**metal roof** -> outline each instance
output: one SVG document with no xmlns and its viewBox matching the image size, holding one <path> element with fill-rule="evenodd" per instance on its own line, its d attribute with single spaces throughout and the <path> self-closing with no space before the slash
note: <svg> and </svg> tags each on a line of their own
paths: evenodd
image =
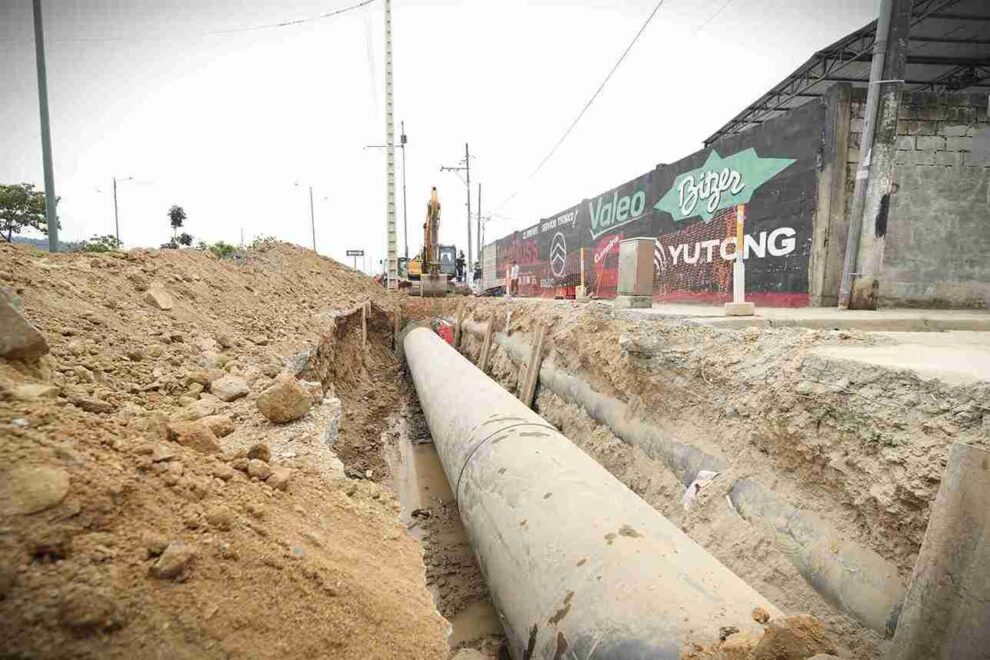
<svg viewBox="0 0 990 660">
<path fill-rule="evenodd" d="M 990 91 L 990 0 L 914 0 L 905 76 L 905 90 Z M 815 54 L 805 63 L 704 141 L 706 147 L 728 135 L 740 133 L 823 95 L 831 85 L 842 82 L 865 88 L 868 84 L 876 26 L 874 21 Z"/>
</svg>

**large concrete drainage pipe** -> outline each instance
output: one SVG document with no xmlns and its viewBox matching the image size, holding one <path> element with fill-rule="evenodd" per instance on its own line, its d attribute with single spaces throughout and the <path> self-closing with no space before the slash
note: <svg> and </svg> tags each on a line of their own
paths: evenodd
<svg viewBox="0 0 990 660">
<path fill-rule="evenodd" d="M 720 627 L 733 626 L 742 631 L 761 631 L 750 613 L 758 606 L 779 617 L 780 611 L 536 414 L 495 383 L 432 332 L 422 328 L 411 331 L 404 340 L 405 353 L 419 399 L 467 531 L 500 617 L 514 658 L 634 659 L 639 658 L 677 658 L 694 643 L 715 643 Z"/>
<path fill-rule="evenodd" d="M 812 587 L 832 604 L 881 634 L 891 636 L 896 626 L 905 587 L 894 565 L 881 557 L 874 551 L 850 541 L 841 541 L 839 535 L 819 519 L 784 502 L 759 483 L 748 479 L 740 479 L 732 483 L 729 494 L 730 500 L 739 513 L 753 524 L 763 526 L 773 533 L 779 548 Z M 642 449 L 646 455 L 664 462 L 685 486 L 689 485 L 702 469 L 722 472 L 728 467 L 724 459 L 709 454 L 694 446 L 664 435 L 656 428 L 631 414 L 627 404 L 597 392 L 588 383 L 543 361 L 540 373 L 540 383 L 565 401 L 579 405 L 595 420 L 606 426 L 624 442 Z M 503 347 L 514 362 L 520 365 L 525 359 L 529 349 L 523 340 L 497 332 L 493 340 Z M 468 321 L 464 328 L 475 335 L 484 331 L 483 325 Z"/>
</svg>

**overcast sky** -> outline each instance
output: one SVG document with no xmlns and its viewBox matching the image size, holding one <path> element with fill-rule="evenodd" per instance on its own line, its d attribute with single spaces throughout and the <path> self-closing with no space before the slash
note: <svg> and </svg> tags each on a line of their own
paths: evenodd
<svg viewBox="0 0 990 660">
<path fill-rule="evenodd" d="M 112 177 L 135 177 L 119 187 L 121 237 L 126 246 L 156 246 L 169 239 L 168 206 L 179 203 L 188 213 L 187 230 L 199 240 L 235 242 L 263 234 L 310 246 L 308 185 L 314 185 L 318 251 L 342 260 L 347 248 L 365 248 L 374 264 L 385 250 L 385 150 L 363 148 L 384 142 L 383 10 L 381 1 L 330 19 L 313 18 L 358 2 L 350 0 L 44 0 L 44 10 L 56 185 L 65 240 L 113 232 Z M 654 7 L 654 0 L 428 2 L 394 0 L 395 124 L 406 121 L 410 251 L 417 251 L 430 186 L 437 186 L 443 206 L 441 242 L 466 246 L 465 187 L 456 174 L 439 172 L 440 165 L 457 165 L 470 141 L 474 212 L 481 181 L 483 215 L 499 210 L 486 229 L 489 240 L 525 226 L 647 171 L 657 163 L 674 161 L 700 148 L 704 139 L 817 50 L 875 18 L 875 0 L 666 0 L 634 49 L 570 137 L 535 178 L 528 177 L 588 99 Z M 30 0 L 0 0 L 0 182 L 43 182 Z M 400 256 L 403 250 L 401 152 L 397 149 L 397 189 Z M 281 28 L 227 31 L 307 18 L 314 19 Z"/>
</svg>

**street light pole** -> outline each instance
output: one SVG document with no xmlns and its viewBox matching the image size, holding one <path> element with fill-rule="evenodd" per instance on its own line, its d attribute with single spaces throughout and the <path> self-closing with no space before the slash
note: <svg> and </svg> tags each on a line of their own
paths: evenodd
<svg viewBox="0 0 990 660">
<path fill-rule="evenodd" d="M 407 138 L 404 129 L 404 121 L 400 121 L 401 132 L 400 139 L 400 146 L 402 150 L 403 192 L 403 212 L 404 234 L 404 257 L 408 260 L 409 256 L 408 235 L 407 212 L 406 177 L 406 158 L 405 153 Z"/>
<path fill-rule="evenodd" d="M 468 143 L 465 143 L 465 158 L 462 165 L 458 166 L 441 166 L 440 171 L 466 171 L 467 213 L 467 241 L 468 263 L 472 263 L 472 235 L 471 226 L 472 222 L 471 205 L 470 176 L 470 156 Z"/>
<path fill-rule="evenodd" d="M 41 0 L 34 0 L 33 9 L 37 72 L 43 157 L 43 164 L 45 187 L 46 219 L 50 252 L 57 252 L 59 243 L 58 237 L 57 202 L 55 190 L 48 104 L 47 84 Z"/>
<path fill-rule="evenodd" d="M 119 230 L 119 216 L 118 211 L 117 188 L 117 180 L 115 176 L 113 178 L 113 199 L 114 207 L 115 229 L 116 246 L 119 250 L 120 245 Z"/>
<path fill-rule="evenodd" d="M 313 188 L 310 184 L 309 188 L 309 192 L 311 215 L 311 227 L 312 235 L 313 251 L 317 253 L 315 230 L 315 216 L 313 196 Z"/>
</svg>

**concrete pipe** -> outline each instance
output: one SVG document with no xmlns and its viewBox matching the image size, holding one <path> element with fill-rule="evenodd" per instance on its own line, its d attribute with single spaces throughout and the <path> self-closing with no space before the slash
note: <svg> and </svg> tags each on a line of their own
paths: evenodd
<svg viewBox="0 0 990 660">
<path fill-rule="evenodd" d="M 763 486 L 753 480 L 741 479 L 730 485 L 730 500 L 740 514 L 752 524 L 768 528 L 774 536 L 779 548 L 811 586 L 829 602 L 868 627 L 888 637 L 893 634 L 906 588 L 894 565 L 872 550 L 849 541 L 844 541 L 824 522 L 780 500 Z M 587 382 L 543 361 L 540 372 L 540 383 L 565 401 L 579 405 L 594 420 L 606 426 L 619 438 L 628 444 L 641 448 L 647 456 L 662 461 L 685 486 L 689 485 L 702 469 L 723 472 L 729 467 L 724 459 L 662 433 L 658 428 L 633 415 L 626 403 L 597 392 Z M 517 365 L 523 362 L 528 350 L 527 344 L 518 338 L 496 333 L 494 339 Z M 464 329 L 475 334 L 483 331 L 484 325 L 468 322 Z"/>
<path fill-rule="evenodd" d="M 709 644 L 717 641 L 720 627 L 733 626 L 742 631 L 761 631 L 750 613 L 759 606 L 778 618 L 780 611 L 531 410 L 527 408 L 428 329 L 412 330 L 404 340 L 406 357 L 423 410 L 460 511 L 460 515 L 502 621 L 512 655 L 515 659 L 548 658 L 600 659 L 677 658 L 694 643 Z"/>
<path fill-rule="evenodd" d="M 896 633 L 887 660 L 984 660 L 990 657 L 990 451 L 955 442 L 950 449 L 947 464 L 937 496 L 931 510 L 928 526 L 913 573 Z"/>
</svg>

